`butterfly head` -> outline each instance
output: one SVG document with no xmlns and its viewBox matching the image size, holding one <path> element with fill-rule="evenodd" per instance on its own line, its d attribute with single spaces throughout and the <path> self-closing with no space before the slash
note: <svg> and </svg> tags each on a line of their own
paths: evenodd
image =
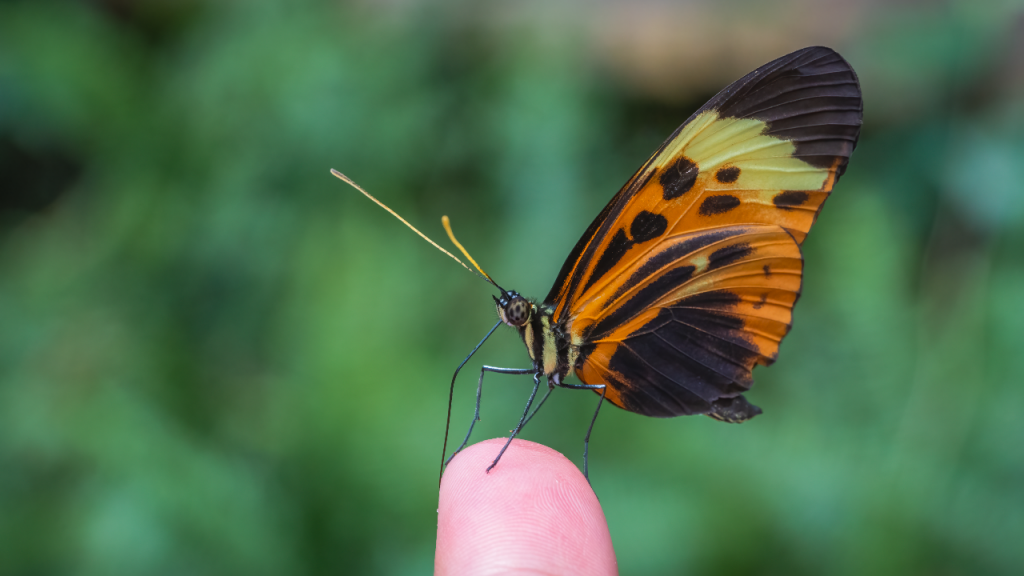
<svg viewBox="0 0 1024 576">
<path fill-rule="evenodd" d="M 530 319 L 532 312 L 532 306 L 530 302 L 514 291 L 504 292 L 503 290 L 502 297 L 494 297 L 500 319 L 506 324 L 513 327 L 520 327 L 526 324 Z"/>
</svg>

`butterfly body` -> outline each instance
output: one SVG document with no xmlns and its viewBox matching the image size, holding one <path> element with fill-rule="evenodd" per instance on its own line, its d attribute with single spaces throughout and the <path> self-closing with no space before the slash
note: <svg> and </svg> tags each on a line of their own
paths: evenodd
<svg viewBox="0 0 1024 576">
<path fill-rule="evenodd" d="M 557 386 L 575 367 L 580 346 L 573 346 L 568 335 L 563 326 L 556 324 L 553 318 L 553 308 L 522 297 L 515 291 L 511 291 L 499 298 L 494 297 L 499 317 L 503 323 L 517 329 L 531 359 L 535 371 L 547 377 L 552 386 Z"/>
</svg>

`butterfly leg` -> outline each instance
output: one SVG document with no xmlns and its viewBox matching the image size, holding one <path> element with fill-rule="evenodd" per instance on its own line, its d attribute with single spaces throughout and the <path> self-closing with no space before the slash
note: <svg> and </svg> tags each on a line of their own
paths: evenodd
<svg viewBox="0 0 1024 576">
<path fill-rule="evenodd" d="M 476 422 L 480 420 L 480 412 L 482 389 L 482 384 L 485 372 L 492 372 L 500 374 L 510 374 L 517 375 L 534 373 L 536 369 L 518 369 L 494 367 L 485 365 L 481 368 L 476 397 L 476 404 L 474 417 L 464 440 L 460 445 L 445 462 L 445 466 L 450 463 L 451 459 L 465 447 L 470 437 Z"/>
<path fill-rule="evenodd" d="M 511 433 L 509 438 L 493 462 L 485 471 L 488 472 L 495 467 L 511 442 L 520 431 L 525 424 L 527 417 L 540 385 L 540 378 L 541 372 L 534 372 L 534 386 L 526 407 L 519 423 L 515 429 Z"/>
<path fill-rule="evenodd" d="M 548 385 L 548 389 L 543 397 L 531 414 L 527 418 L 523 425 L 524 426 L 532 419 L 544 404 L 556 386 L 549 379 Z"/>
<path fill-rule="evenodd" d="M 584 469 L 584 477 L 589 481 L 588 459 L 589 445 L 590 437 L 597 417 L 606 395 L 607 385 L 603 384 L 598 385 L 578 384 L 559 384 L 564 388 L 586 390 L 601 390 L 601 395 L 593 416 L 585 438 L 585 446 L 583 459 Z"/>
</svg>

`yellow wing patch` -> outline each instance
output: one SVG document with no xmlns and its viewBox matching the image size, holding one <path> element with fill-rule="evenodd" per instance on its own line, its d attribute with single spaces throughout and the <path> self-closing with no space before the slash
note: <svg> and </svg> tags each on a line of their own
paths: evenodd
<svg viewBox="0 0 1024 576">
<path fill-rule="evenodd" d="M 670 211 L 680 211 L 680 216 L 668 231 L 690 230 L 737 222 L 776 224 L 792 232 L 800 233 L 800 241 L 813 223 L 813 216 L 830 190 L 835 170 L 817 168 L 795 157 L 796 145 L 791 141 L 766 135 L 767 123 L 756 119 L 720 118 L 715 110 L 709 110 L 700 114 L 656 157 L 652 167 L 661 187 L 663 201 L 668 188 L 679 179 L 670 171 L 684 158 L 693 164 L 697 173 L 691 190 L 670 201 L 676 206 L 665 207 Z M 633 198 L 639 204 L 655 195 L 641 192 Z M 791 194 L 780 199 L 787 192 L 803 192 L 806 197 Z M 812 193 L 817 193 L 818 202 L 810 202 Z"/>
</svg>

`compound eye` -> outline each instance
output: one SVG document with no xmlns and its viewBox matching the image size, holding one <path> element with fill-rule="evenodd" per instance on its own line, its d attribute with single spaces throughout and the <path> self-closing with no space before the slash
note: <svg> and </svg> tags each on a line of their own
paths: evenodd
<svg viewBox="0 0 1024 576">
<path fill-rule="evenodd" d="M 522 326 L 529 320 L 530 314 L 530 305 L 525 299 L 518 297 L 512 300 L 505 308 L 505 317 L 509 323 L 515 326 Z"/>
</svg>

